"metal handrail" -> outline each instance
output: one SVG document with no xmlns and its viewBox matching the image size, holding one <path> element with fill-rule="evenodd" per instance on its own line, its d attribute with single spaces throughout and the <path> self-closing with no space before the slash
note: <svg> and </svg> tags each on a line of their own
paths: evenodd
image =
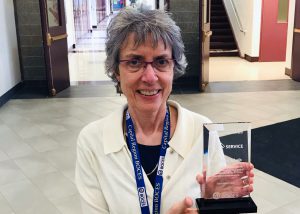
<svg viewBox="0 0 300 214">
<path fill-rule="evenodd" d="M 230 2 L 233 8 L 235 16 L 237 20 L 240 30 L 240 32 L 246 33 L 246 30 L 244 30 L 239 16 L 237 9 L 234 2 L 232 1 L 234 0 L 230 0 Z"/>
</svg>

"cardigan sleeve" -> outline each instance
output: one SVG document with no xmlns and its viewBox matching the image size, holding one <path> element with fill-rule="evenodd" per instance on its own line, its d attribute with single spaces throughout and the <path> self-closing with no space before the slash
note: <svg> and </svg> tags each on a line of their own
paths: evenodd
<svg viewBox="0 0 300 214">
<path fill-rule="evenodd" d="M 82 211 L 85 214 L 109 214 L 109 209 L 104 196 L 100 185 L 94 169 L 93 168 L 93 156 L 92 152 L 85 148 L 81 145 L 83 139 L 79 136 L 78 140 L 77 151 L 77 157 L 75 175 L 75 179 L 76 185 L 81 197 L 81 201 Z"/>
</svg>

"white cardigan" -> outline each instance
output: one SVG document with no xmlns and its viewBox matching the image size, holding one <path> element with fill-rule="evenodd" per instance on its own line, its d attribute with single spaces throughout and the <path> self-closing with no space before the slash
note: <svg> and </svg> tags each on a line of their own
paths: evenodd
<svg viewBox="0 0 300 214">
<path fill-rule="evenodd" d="M 113 214 L 135 214 L 140 213 L 140 207 L 137 193 L 136 182 L 132 162 L 131 155 L 123 136 L 123 128 L 122 124 L 123 116 L 123 112 L 126 107 L 125 105 L 117 111 L 105 117 L 86 126 L 81 132 L 78 139 L 76 173 L 76 184 L 82 199 L 82 207 L 83 213 L 90 214 L 110 213 Z M 166 155 L 163 176 L 164 177 L 161 202 L 161 213 L 166 213 L 169 208 L 176 202 L 183 200 L 187 195 L 195 199 L 200 197 L 200 187 L 196 180 L 196 175 L 202 172 L 203 152 L 203 123 L 211 122 L 208 118 L 190 111 L 182 107 L 177 102 L 169 101 L 168 103 L 173 106 L 178 110 L 178 119 L 176 129 L 171 140 L 170 140 Z M 150 211 L 152 213 L 153 188 L 145 172 L 143 172 L 146 188 Z"/>
</svg>

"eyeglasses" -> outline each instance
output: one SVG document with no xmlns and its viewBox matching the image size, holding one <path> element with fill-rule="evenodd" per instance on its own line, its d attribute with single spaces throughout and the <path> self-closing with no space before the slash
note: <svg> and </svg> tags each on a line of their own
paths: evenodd
<svg viewBox="0 0 300 214">
<path fill-rule="evenodd" d="M 148 64 L 151 64 L 152 67 L 161 72 L 165 72 L 170 70 L 171 69 L 173 65 L 175 60 L 174 59 L 158 58 L 150 62 L 147 62 L 141 59 L 120 60 L 119 59 L 119 63 L 124 63 L 125 66 L 128 71 L 132 72 L 136 72 L 140 70 L 142 68 L 146 68 Z"/>
</svg>

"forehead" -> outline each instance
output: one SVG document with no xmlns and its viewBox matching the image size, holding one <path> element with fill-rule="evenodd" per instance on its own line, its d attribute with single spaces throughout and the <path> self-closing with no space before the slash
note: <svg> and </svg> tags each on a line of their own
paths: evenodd
<svg viewBox="0 0 300 214">
<path fill-rule="evenodd" d="M 134 54 L 139 54 L 143 55 L 151 52 L 155 52 L 156 54 L 167 55 L 172 55 L 172 50 L 170 45 L 169 44 L 165 44 L 161 38 L 156 42 L 152 37 L 150 34 L 146 37 L 145 41 L 143 41 L 137 42 L 136 34 L 135 33 L 131 33 L 122 44 L 120 50 L 120 54 L 121 56 L 125 54 L 126 55 L 131 53 Z"/>
</svg>

